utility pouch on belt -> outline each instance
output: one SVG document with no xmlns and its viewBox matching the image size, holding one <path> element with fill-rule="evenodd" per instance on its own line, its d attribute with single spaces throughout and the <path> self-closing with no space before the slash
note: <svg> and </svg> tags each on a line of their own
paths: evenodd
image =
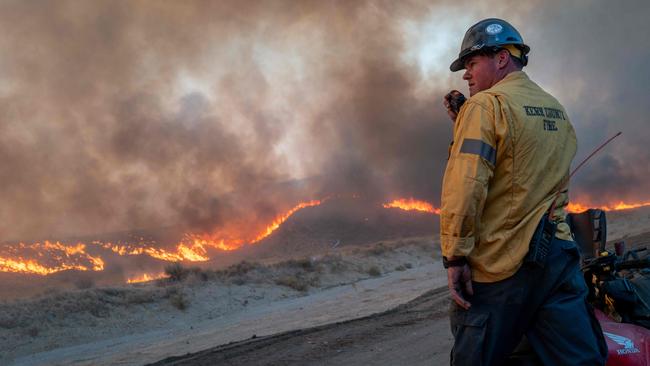
<svg viewBox="0 0 650 366">
<path fill-rule="evenodd" d="M 544 214 L 537 227 L 531 240 L 528 253 L 525 258 L 525 263 L 530 263 L 540 268 L 544 268 L 548 254 L 550 250 L 550 246 L 554 238 L 557 227 L 556 223 L 550 220 L 548 214 Z"/>
</svg>

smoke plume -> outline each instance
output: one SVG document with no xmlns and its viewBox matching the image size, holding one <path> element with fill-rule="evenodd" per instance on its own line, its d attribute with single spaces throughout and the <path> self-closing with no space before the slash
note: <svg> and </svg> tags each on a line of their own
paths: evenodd
<svg viewBox="0 0 650 366">
<path fill-rule="evenodd" d="M 564 102 L 574 122 L 581 145 L 579 155 L 616 130 L 623 130 L 625 139 L 582 171 L 573 184 L 573 195 L 585 200 L 646 199 L 649 152 L 645 147 L 649 80 L 643 64 L 650 49 L 645 32 L 650 7 L 643 2 L 554 4 L 545 2 L 523 5 L 511 2 L 477 6 L 462 2 L 402 1 L 259 1 L 221 1 L 167 2 L 92 1 L 4 2 L 0 5 L 0 187 L 0 239 L 79 234 L 181 224 L 191 229 L 209 231 L 234 220 L 245 222 L 265 219 L 301 200 L 336 194 L 360 194 L 382 198 L 411 196 L 437 204 L 452 126 L 440 104 L 441 97 L 451 88 L 466 90 L 460 75 L 448 71 L 466 28 L 484 17 L 503 17 L 517 26 L 533 50 L 528 74 Z"/>
</svg>

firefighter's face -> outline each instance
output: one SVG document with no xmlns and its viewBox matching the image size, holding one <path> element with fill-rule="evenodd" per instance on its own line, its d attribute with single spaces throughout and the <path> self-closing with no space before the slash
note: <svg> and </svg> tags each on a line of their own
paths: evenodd
<svg viewBox="0 0 650 366">
<path fill-rule="evenodd" d="M 465 72 L 462 78 L 468 82 L 470 97 L 479 92 L 487 89 L 491 87 L 499 81 L 499 57 L 484 55 L 478 55 L 469 56 L 465 62 Z"/>
</svg>

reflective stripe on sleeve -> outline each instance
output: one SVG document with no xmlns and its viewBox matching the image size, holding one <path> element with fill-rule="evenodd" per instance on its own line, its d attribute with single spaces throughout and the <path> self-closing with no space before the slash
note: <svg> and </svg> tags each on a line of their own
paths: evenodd
<svg viewBox="0 0 650 366">
<path fill-rule="evenodd" d="M 481 140 L 475 139 L 464 139 L 463 143 L 461 147 L 460 152 L 478 155 L 482 157 L 493 165 L 496 165 L 496 150 L 488 144 Z"/>
</svg>

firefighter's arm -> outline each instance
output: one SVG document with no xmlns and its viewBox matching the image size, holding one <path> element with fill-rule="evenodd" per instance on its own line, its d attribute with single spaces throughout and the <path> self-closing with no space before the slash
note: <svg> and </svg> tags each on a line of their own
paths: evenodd
<svg viewBox="0 0 650 366">
<path fill-rule="evenodd" d="M 445 173 L 442 190 L 441 229 L 441 238 L 442 254 L 446 257 L 453 257 L 466 256 L 473 250 L 478 236 L 478 226 L 487 194 L 489 180 L 492 176 L 496 162 L 497 144 L 494 109 L 485 103 L 480 103 L 476 101 L 469 101 L 458 117 L 454 133 L 454 141 Z"/>
</svg>

